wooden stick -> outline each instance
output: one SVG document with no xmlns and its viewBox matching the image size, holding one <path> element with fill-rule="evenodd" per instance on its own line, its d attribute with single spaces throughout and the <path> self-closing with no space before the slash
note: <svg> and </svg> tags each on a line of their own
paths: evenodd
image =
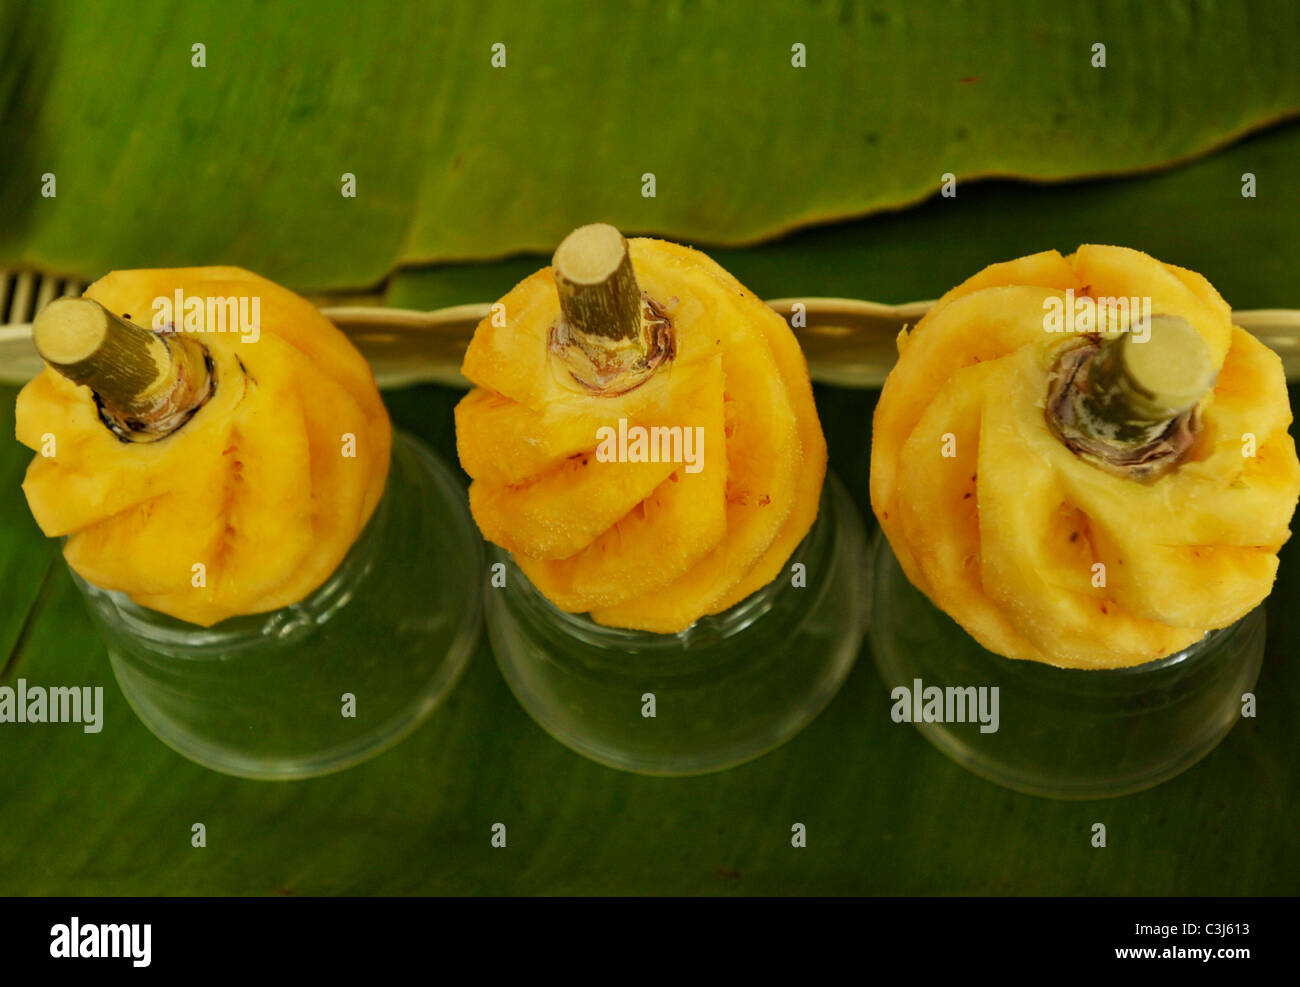
<svg viewBox="0 0 1300 987">
<path fill-rule="evenodd" d="M 579 338 L 595 336 L 602 340 L 629 341 L 639 344 L 642 336 L 642 300 L 625 239 L 617 229 L 607 224 L 589 224 L 571 232 L 555 252 L 553 266 L 561 307 L 570 330 Z"/>
<path fill-rule="evenodd" d="M 1180 317 L 1163 315 L 1151 318 L 1149 337 L 1142 341 L 1128 332 L 1101 345 L 1088 364 L 1085 386 L 1076 403 L 1079 429 L 1093 437 L 1105 441 L 1128 443 L 1144 440 L 1156 427 L 1163 426 L 1196 405 L 1212 389 L 1217 373 L 1205 341 L 1192 325 Z"/>
<path fill-rule="evenodd" d="M 1174 468 L 1194 445 L 1200 426 L 1199 403 L 1213 386 L 1218 373 L 1206 344 L 1194 327 L 1180 317 L 1160 316 L 1151 319 L 1149 337 L 1140 341 L 1129 333 L 1101 344 L 1085 339 L 1062 350 L 1046 396 L 1045 415 L 1054 433 L 1073 452 L 1102 469 L 1128 479 L 1151 480 Z"/>
<path fill-rule="evenodd" d="M 106 423 L 122 438 L 150 440 L 166 436 L 186 421 L 209 397 L 214 387 L 209 375 L 206 349 L 196 341 L 175 335 L 160 335 L 113 314 L 96 301 L 86 298 L 60 298 L 49 303 L 35 318 L 31 332 L 38 351 L 49 366 L 76 384 L 88 386 L 95 393 Z"/>
<path fill-rule="evenodd" d="M 172 361 L 168 348 L 160 336 L 118 317 L 93 300 L 81 298 L 63 298 L 52 301 L 37 316 L 33 325 L 33 336 L 38 352 L 50 366 L 75 383 L 89 386 L 106 401 L 126 411 L 144 410 L 156 402 L 158 390 L 169 381 Z"/>
<path fill-rule="evenodd" d="M 551 340 L 553 348 L 563 355 L 574 378 L 595 392 L 606 394 L 622 393 L 643 382 L 672 353 L 671 326 L 666 316 L 643 297 L 634 272 L 626 240 L 614 226 L 599 223 L 580 227 L 568 235 L 555 252 L 552 266 L 562 313 L 561 322 Z"/>
</svg>

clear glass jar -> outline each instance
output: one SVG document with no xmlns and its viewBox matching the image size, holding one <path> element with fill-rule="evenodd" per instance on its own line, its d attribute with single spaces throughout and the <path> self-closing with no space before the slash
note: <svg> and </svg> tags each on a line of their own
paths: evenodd
<svg viewBox="0 0 1300 987">
<path fill-rule="evenodd" d="M 724 613 L 700 620 L 679 634 L 660 634 L 603 627 L 586 616 L 561 612 L 534 588 L 505 552 L 493 548 L 489 561 L 505 566 L 505 586 L 486 589 L 488 630 L 501 671 L 521 704 L 553 737 L 581 754 L 611 767 L 651 775 L 687 775 L 719 770 L 757 757 L 795 735 L 829 703 L 855 662 L 865 631 L 867 588 L 866 544 L 862 521 L 850 496 L 833 473 L 827 475 L 817 521 L 775 581 Z M 803 563 L 806 585 L 796 586 L 792 566 Z"/>
<path fill-rule="evenodd" d="M 1187 649 L 1154 662 L 1128 668 L 1096 671 L 1059 668 L 1033 661 L 1012 660 L 987 651 L 909 582 L 882 533 L 876 532 L 872 548 L 875 592 L 872 609 L 871 643 L 886 689 L 941 687 L 998 688 L 998 729 L 982 733 L 977 722 L 918 722 L 914 724 L 931 743 L 973 773 L 1019 792 L 1046 797 L 1083 799 L 1119 796 L 1152 787 L 1185 771 L 1211 751 L 1242 716 L 1243 694 L 1254 689 L 1263 656 L 1265 628 L 1263 605 L 1229 627 L 1212 632 Z M 883 706 L 879 715 L 891 715 L 890 706 Z"/>
<path fill-rule="evenodd" d="M 158 613 L 74 576 L 106 641 L 114 673 L 128 701 L 147 727 L 179 753 L 213 770 L 256 779 L 296 779 L 340 770 L 380 753 L 411 732 L 451 690 L 474 651 L 480 629 L 484 564 L 482 544 L 470 517 L 464 489 L 433 452 L 410 435 L 394 434 L 392 465 L 384 494 L 367 526 L 332 577 L 304 601 L 276 611 L 230 619 L 206 629 Z"/>
</svg>

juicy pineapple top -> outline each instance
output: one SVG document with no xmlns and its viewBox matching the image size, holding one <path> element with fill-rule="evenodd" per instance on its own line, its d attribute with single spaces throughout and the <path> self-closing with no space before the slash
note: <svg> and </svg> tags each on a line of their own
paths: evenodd
<svg viewBox="0 0 1300 987">
<path fill-rule="evenodd" d="M 562 312 L 551 268 L 536 271 L 500 300 L 505 319 L 489 317 L 478 326 L 462 370 L 477 386 L 455 409 L 460 462 L 472 479 L 469 503 L 484 537 L 509 550 L 527 577 L 557 608 L 590 614 L 599 623 L 662 633 L 679 632 L 701 617 L 728 608 L 775 578 L 816 517 L 827 455 L 802 354 L 784 321 L 708 257 L 689 248 L 650 239 L 633 239 L 628 249 L 640 288 L 671 323 L 675 354 L 644 383 L 621 394 L 596 394 L 573 379 L 551 344 Z M 683 461 L 610 460 L 598 454 L 603 429 L 621 429 L 689 429 L 700 437 L 701 460 L 690 470 Z"/>
<path fill-rule="evenodd" d="M 1279 357 L 1232 323 L 1228 306 L 1204 277 L 1123 247 L 1085 245 L 1068 258 L 1050 251 L 991 266 L 947 293 L 918 325 L 900 336 L 898 363 L 885 384 L 873 423 L 872 508 L 910 580 L 987 648 L 1004 656 L 1084 669 L 1129 666 L 1171 654 L 1247 614 L 1269 594 L 1300 489 L 1300 466 L 1288 428 L 1292 417 Z M 1154 314 L 1176 315 L 1197 329 L 1218 377 L 1195 411 L 1196 437 L 1176 466 L 1153 479 L 1115 474 L 1072 452 L 1053 429 L 1045 409 L 1063 347 L 1083 331 L 1132 329 L 1112 322 L 1058 333 L 1044 316 L 1077 299 L 1149 299 Z"/>
<path fill-rule="evenodd" d="M 214 395 L 179 430 L 155 442 L 122 442 L 100 418 L 94 395 L 48 367 L 19 393 L 16 412 L 18 439 L 37 452 L 26 474 L 24 489 L 35 520 L 47 536 L 66 536 L 64 554 L 75 571 L 97 586 L 126 593 L 137 603 L 204 627 L 233 616 L 267 611 L 298 602 L 325 581 L 346 554 L 373 511 L 384 488 L 389 462 L 391 427 L 367 363 L 343 335 L 304 299 L 265 279 L 236 267 L 117 271 L 92 284 L 85 294 L 110 310 L 148 326 L 155 299 L 175 297 L 258 298 L 261 323 L 256 334 L 204 332 L 192 335 L 207 348 L 215 374 Z"/>
</svg>

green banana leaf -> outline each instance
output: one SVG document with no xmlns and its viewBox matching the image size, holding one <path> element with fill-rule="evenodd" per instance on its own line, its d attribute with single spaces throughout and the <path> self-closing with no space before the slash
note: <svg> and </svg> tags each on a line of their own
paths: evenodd
<svg viewBox="0 0 1300 987">
<path fill-rule="evenodd" d="M 30 452 L 5 439 L 0 442 L 0 652 L 4 682 L 104 685 L 104 732 L 90 737 L 73 728 L 0 724 L 0 893 L 89 894 L 557 894 L 759 894 L 911 893 L 1164 895 L 1297 893 L 1300 875 L 1289 808 L 1300 796 L 1293 711 L 1300 705 L 1300 609 L 1300 547 L 1287 545 L 1269 610 L 1268 649 L 1259 685 L 1259 717 L 1242 721 L 1215 752 L 1187 773 L 1149 792 L 1111 801 L 1055 803 L 1019 795 L 974 778 L 934 750 L 912 727 L 889 720 L 890 698 L 867 649 L 832 706 L 788 745 L 746 766 L 698 779 L 633 777 L 592 764 L 553 741 L 527 717 L 508 692 L 485 645 L 443 707 L 409 739 L 375 760 L 333 777 L 283 784 L 243 781 L 208 772 L 169 751 L 139 724 L 115 687 L 103 649 L 52 543 L 39 536 L 17 487 Z M 1132 243 L 1200 270 L 1243 307 L 1293 304 L 1300 244 L 1290 231 L 1296 200 L 1288 181 L 1300 128 L 1287 126 L 1165 175 L 1037 189 L 997 182 L 910 211 L 807 232 L 752 250 L 714 252 L 762 294 L 862 294 L 890 301 L 935 294 L 991 260 L 1086 239 Z M 833 468 L 845 479 L 866 517 L 872 393 L 817 388 Z M 542 261 L 528 259 L 400 276 L 389 301 L 435 305 L 494 298 Z M 454 462 L 453 390 L 428 387 L 386 393 L 392 415 Z M 13 388 L 0 388 L 0 432 L 12 434 Z M 1260 199 L 1240 199 L 1240 171 L 1258 173 Z M 506 822 L 510 846 L 493 850 L 490 826 Z M 793 822 L 808 826 L 808 848 L 789 846 Z M 1094 822 L 1108 825 L 1108 848 L 1089 845 Z M 190 846 L 193 823 L 207 826 L 208 846 Z"/>
<path fill-rule="evenodd" d="M 104 686 L 104 730 L 88 736 L 76 725 L 0 725 L 0 894 L 573 894 L 1294 894 L 1300 886 L 1300 857 L 1289 851 L 1295 828 L 1288 809 L 1300 796 L 1293 712 L 1300 703 L 1299 627 L 1293 602 L 1300 593 L 1300 554 L 1288 545 L 1269 614 L 1269 645 L 1259 686 L 1259 717 L 1243 720 L 1207 759 L 1180 777 L 1146 793 L 1104 802 L 1054 802 L 1011 793 L 968 774 L 887 713 L 893 703 L 866 650 L 831 707 L 790 743 L 755 762 L 715 775 L 684 779 L 641 778 L 595 765 L 556 743 L 527 717 L 505 686 L 485 645 L 473 659 L 462 682 L 425 725 L 389 753 L 339 775 L 288 784 L 245 781 L 206 771 L 167 749 L 136 720 L 113 681 L 108 662 L 64 566 L 31 523 L 15 481 L 28 455 L 9 441 L 0 450 L 0 566 L 5 596 L 0 654 L 9 655 L 3 680 Z M 872 393 L 818 389 L 834 467 L 847 478 L 864 512 Z M 451 414 L 457 393 L 426 386 L 387 394 L 394 418 L 453 458 Z M 13 388 L 0 388 L 0 429 L 11 430 Z M 1092 824 L 1107 824 L 1108 847 L 1091 848 Z M 492 849 L 491 826 L 507 825 L 508 847 Z M 807 848 L 790 846 L 794 822 L 807 826 Z M 191 825 L 206 825 L 207 847 L 191 847 Z"/>
<path fill-rule="evenodd" d="M 946 174 L 959 178 L 956 205 L 977 191 L 965 179 L 1001 175 L 1045 181 L 1152 169 L 1206 152 L 1250 130 L 1300 111 L 1300 7 L 1288 0 L 1235 4 L 1171 0 L 1062 7 L 1056 0 L 953 6 L 896 0 L 685 4 L 640 0 L 594 3 L 312 2 L 194 4 L 3 0 L 0 4 L 0 106 L 4 107 L 0 177 L 0 266 L 28 265 L 88 280 L 114 268 L 226 262 L 243 265 L 303 291 L 376 285 L 399 265 L 549 250 L 574 226 L 594 219 L 705 244 L 746 244 L 805 225 L 903 206 L 936 195 Z M 355 176 L 355 197 L 343 196 L 344 175 Z M 494 45 L 504 45 L 505 65 L 493 67 Z"/>
<path fill-rule="evenodd" d="M 989 263 L 1051 248 L 1067 253 L 1083 242 L 1127 245 L 1206 275 L 1234 308 L 1299 308 L 1297 229 L 1300 212 L 1300 186 L 1295 177 L 1300 155 L 1300 123 L 1277 126 L 1211 156 L 1162 174 L 1047 186 L 995 181 L 964 188 L 955 199 L 938 198 L 905 211 L 799 232 L 775 242 L 747 248 L 713 248 L 707 252 L 762 298 L 831 296 L 867 299 L 891 304 L 936 297 Z M 392 307 L 423 309 L 495 300 L 517 281 L 550 262 L 550 252 L 489 264 L 446 265 L 398 271 L 388 284 L 384 302 Z M 1255 176 L 1255 198 L 1242 196 L 1242 174 Z"/>
<path fill-rule="evenodd" d="M 93 276 L 112 266 L 234 260 L 306 287 L 372 284 L 405 260 L 539 252 L 499 263 L 398 271 L 387 287 L 389 304 L 423 307 L 493 299 L 539 265 L 568 227 L 595 216 L 697 242 L 738 242 L 788 226 L 900 204 L 935 190 L 934 162 L 907 145 L 925 106 L 946 106 L 916 80 L 956 76 L 956 100 L 990 83 L 1027 117 L 1019 147 L 982 136 L 977 101 L 951 111 L 968 129 L 963 142 L 1006 157 L 945 171 L 1000 171 L 1061 149 L 1045 124 L 1056 105 L 1084 115 L 1099 93 L 1034 74 L 1045 98 L 1016 75 L 1069 68 L 1074 44 L 1108 43 L 1108 69 L 1132 73 L 1110 93 L 1113 144 L 1065 143 L 1057 176 L 1092 173 L 1107 153 L 1135 167 L 1190 154 L 1296 106 L 1296 72 L 1281 56 L 1297 34 L 1291 7 L 1230 8 L 1160 2 L 1073 13 L 1068 38 L 1032 5 L 1009 7 L 975 28 L 965 6 L 941 18 L 896 4 L 783 7 L 743 16 L 730 6 L 627 5 L 629 24 L 656 21 L 655 47 L 681 54 L 659 62 L 663 89 L 607 97 L 665 107 L 681 100 L 691 77 L 713 86 L 701 105 L 739 114 L 732 128 L 681 128 L 662 111 L 638 155 L 594 141 L 601 165 L 558 151 L 531 89 L 601 91 L 567 40 L 545 50 L 579 81 L 521 76 L 517 105 L 477 118 L 500 94 L 461 105 L 435 83 L 445 77 L 465 81 L 497 37 L 509 43 L 509 72 L 542 49 L 537 21 L 511 22 L 504 9 L 394 18 L 376 6 L 227 6 L 218 14 L 141 11 L 128 28 L 86 6 L 0 7 L 0 94 L 8 153 L 0 157 L 0 257 Z M 891 701 L 866 648 L 839 696 L 809 728 L 775 753 L 722 774 L 681 780 L 636 777 L 593 765 L 554 742 L 519 709 L 483 646 L 449 700 L 404 743 L 365 765 L 332 777 L 284 784 L 247 782 L 202 770 L 156 741 L 129 711 L 55 545 L 38 534 L 18 487 L 30 453 L 12 441 L 14 388 L 0 390 L 0 683 L 103 685 L 106 710 L 100 735 L 69 726 L 0 724 L 0 894 L 798 894 L 887 893 L 1296 894 L 1300 880 L 1290 808 L 1300 795 L 1293 712 L 1300 704 L 1299 547 L 1287 545 L 1271 606 L 1258 718 L 1243 720 L 1205 762 L 1157 789 L 1115 801 L 1056 803 L 1011 793 L 968 775 L 887 714 Z M 1300 159 L 1300 127 L 1287 125 L 1165 174 L 1037 187 L 1002 181 L 959 183 L 958 197 L 798 234 L 757 248 L 709 251 L 762 296 L 838 294 L 895 301 L 934 296 L 990 261 L 1088 240 L 1128 244 L 1204 272 L 1236 307 L 1297 306 L 1294 162 Z M 778 38 L 781 59 L 800 36 L 874 67 L 832 110 L 784 95 L 752 68 L 757 38 Z M 832 461 L 866 515 L 872 394 L 817 388 Z M 454 462 L 453 391 L 429 386 L 385 394 L 394 418 Z M 87 57 L 116 33 L 145 78 L 77 89 L 79 70 L 41 44 Z M 852 127 L 838 131 L 858 171 L 830 162 L 835 143 L 816 121 L 854 119 L 855 105 L 880 115 L 894 165 L 856 146 Z M 207 36 L 209 73 L 225 38 L 224 83 L 196 91 L 187 52 Z M 692 136 L 708 154 L 670 197 L 664 179 Z M 453 124 L 458 145 L 483 179 L 457 178 L 436 135 Z M 626 203 L 592 178 L 617 164 L 634 172 Z M 285 62 L 271 40 L 239 47 L 274 23 L 280 48 L 315 52 L 317 63 Z M 639 200 L 640 152 L 660 174 L 660 198 Z M 359 174 L 358 210 L 334 202 L 342 169 Z M 46 169 L 59 172 L 58 200 L 25 197 Z M 864 168 L 918 168 L 912 193 Z M 323 146 L 368 162 L 375 175 L 324 159 Z M 773 127 L 779 115 L 805 114 L 806 137 Z M 748 42 L 698 37 L 702 17 Z M 407 55 L 361 63 L 378 38 Z M 414 109 L 402 100 L 422 80 L 430 105 Z M 508 824 L 508 849 L 490 847 L 494 822 Z M 808 826 L 808 848 L 790 847 L 792 823 Z M 1166 37 L 1159 59 L 1130 39 Z M 1107 824 L 1109 847 L 1091 848 L 1093 823 Z M 1014 34 L 1024 50 L 982 57 Z M 1240 196 L 1242 173 L 1257 175 L 1257 198 Z M 149 180 L 112 163 L 129 151 Z M 193 823 L 207 826 L 207 847 L 191 847 Z M 527 108 L 527 143 L 509 124 Z M 328 169 L 318 201 L 309 176 Z M 827 176 L 792 192 L 798 174 Z M 508 174 L 510 202 L 491 199 Z M 883 49 L 908 39 L 906 60 Z"/>
</svg>

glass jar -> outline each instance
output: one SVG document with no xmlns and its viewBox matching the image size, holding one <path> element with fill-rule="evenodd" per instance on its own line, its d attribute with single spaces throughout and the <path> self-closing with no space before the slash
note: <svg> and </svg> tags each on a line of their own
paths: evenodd
<svg viewBox="0 0 1300 987">
<path fill-rule="evenodd" d="M 1185 771 L 1210 752 L 1242 716 L 1243 695 L 1254 688 L 1262 660 L 1265 630 L 1263 606 L 1229 627 L 1214 631 L 1181 652 L 1135 667 L 1106 670 L 1065 669 L 1033 661 L 1011 660 L 986 650 L 909 582 L 882 533 L 877 532 L 872 547 L 875 594 L 872 609 L 871 642 L 880 674 L 889 690 L 906 688 L 909 702 L 918 688 L 998 689 L 997 730 L 982 731 L 980 722 L 924 721 L 913 724 L 936 747 L 975 774 L 1017 791 L 1045 797 L 1086 799 L 1119 796 L 1152 787 Z M 891 715 L 891 707 L 882 707 L 880 715 Z"/>
<path fill-rule="evenodd" d="M 128 702 L 148 728 L 179 753 L 213 770 L 256 779 L 295 779 L 337 771 L 379 754 L 415 729 L 451 690 L 475 649 L 480 627 L 484 565 L 482 544 L 470 518 L 464 489 L 437 456 L 412 436 L 396 432 L 386 489 L 369 523 L 336 571 L 321 587 L 299 603 L 271 612 L 234 618 L 205 629 L 137 605 L 122 594 L 101 589 L 73 574 L 107 645 L 113 670 Z"/>
<path fill-rule="evenodd" d="M 775 581 L 725 612 L 699 620 L 678 634 L 659 634 L 599 626 L 587 616 L 560 612 L 532 585 L 504 551 L 491 550 L 492 569 L 505 574 L 505 585 L 486 589 L 488 632 L 502 673 L 521 704 L 553 737 L 581 754 L 608 766 L 650 775 L 687 775 L 719 770 L 759 756 L 794 736 L 830 702 L 855 662 L 865 632 L 867 588 L 866 546 L 863 524 L 852 499 L 834 474 L 827 474 L 817 521 Z"/>
</svg>

